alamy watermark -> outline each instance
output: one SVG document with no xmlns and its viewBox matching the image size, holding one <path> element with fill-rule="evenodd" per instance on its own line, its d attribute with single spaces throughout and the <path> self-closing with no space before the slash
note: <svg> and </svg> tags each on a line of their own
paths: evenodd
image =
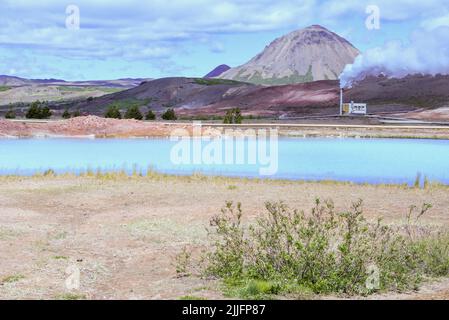
<svg viewBox="0 0 449 320">
<path fill-rule="evenodd" d="M 80 269 L 75 265 L 70 265 L 70 266 L 66 268 L 65 272 L 68 276 L 65 281 L 65 283 L 66 289 L 70 291 L 75 290 L 79 290 L 80 286 Z"/>
<path fill-rule="evenodd" d="M 375 5 L 368 5 L 365 11 L 368 16 L 365 21 L 365 25 L 368 30 L 379 30 L 381 26 L 380 22 L 381 16 L 380 10 L 379 6 Z"/>
<path fill-rule="evenodd" d="M 380 271 L 378 267 L 376 265 L 372 264 L 367 267 L 367 278 L 365 284 L 367 289 L 370 290 L 379 290 L 380 288 Z"/>
<path fill-rule="evenodd" d="M 169 139 L 173 142 L 177 142 L 172 148 L 170 154 L 170 159 L 173 165 L 227 165 L 231 166 L 242 165 L 247 165 L 256 167 L 260 176 L 274 176 L 278 171 L 279 165 L 278 131 L 275 129 L 248 129 L 244 130 L 234 129 L 225 129 L 223 134 L 221 130 L 210 128 L 204 131 L 201 122 L 194 122 L 192 132 L 180 128 L 173 130 Z"/>
<path fill-rule="evenodd" d="M 68 5 L 66 8 L 66 14 L 67 16 L 65 22 L 66 28 L 70 30 L 79 30 L 80 28 L 80 10 L 78 6 L 76 5 Z"/>
</svg>

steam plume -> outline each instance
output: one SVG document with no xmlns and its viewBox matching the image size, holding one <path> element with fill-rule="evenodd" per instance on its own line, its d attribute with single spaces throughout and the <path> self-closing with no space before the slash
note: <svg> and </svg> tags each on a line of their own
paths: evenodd
<svg viewBox="0 0 449 320">
<path fill-rule="evenodd" d="M 431 31 L 419 31 L 412 34 L 409 44 L 405 44 L 399 41 L 395 41 L 387 42 L 384 46 L 371 49 L 358 56 L 353 64 L 346 66 L 343 72 L 340 76 L 340 84 L 342 88 L 351 86 L 355 82 L 362 80 L 368 76 L 374 76 L 383 75 L 390 77 L 401 78 L 410 74 L 427 74 L 431 75 L 442 74 L 449 74 L 449 27 L 440 27 Z"/>
</svg>

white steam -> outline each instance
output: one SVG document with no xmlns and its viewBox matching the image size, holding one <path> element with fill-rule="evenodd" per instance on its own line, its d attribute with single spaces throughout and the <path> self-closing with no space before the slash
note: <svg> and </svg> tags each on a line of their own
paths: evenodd
<svg viewBox="0 0 449 320">
<path fill-rule="evenodd" d="M 357 57 L 354 64 L 346 66 L 343 72 L 340 76 L 340 84 L 342 88 L 349 86 L 350 87 L 353 83 L 363 79 L 368 76 L 374 76 L 383 75 L 390 77 L 401 78 L 410 74 L 427 74 L 431 75 L 442 74 L 449 74 L 449 27 L 440 27 L 431 31 L 420 31 L 413 34 L 409 43 L 405 44 L 399 41 L 392 41 L 385 44 L 384 46 L 370 49 Z"/>
</svg>

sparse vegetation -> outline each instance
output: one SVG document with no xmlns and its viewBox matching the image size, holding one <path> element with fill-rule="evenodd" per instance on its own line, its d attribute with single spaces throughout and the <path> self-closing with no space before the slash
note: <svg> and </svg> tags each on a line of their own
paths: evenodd
<svg viewBox="0 0 449 320">
<path fill-rule="evenodd" d="M 108 118 L 121 119 L 122 117 L 122 115 L 120 109 L 117 105 L 113 104 L 108 107 L 106 112 L 104 116 L 106 117 L 104 118 Z"/>
<path fill-rule="evenodd" d="M 86 295 L 84 294 L 68 293 L 64 293 L 66 294 L 62 294 L 58 296 L 56 296 L 57 301 L 58 300 L 83 300 L 87 299 Z"/>
<path fill-rule="evenodd" d="M 243 83 L 241 82 L 232 80 L 224 79 L 209 79 L 201 78 L 197 78 L 194 80 L 196 84 L 209 86 L 218 85 L 238 85 Z"/>
<path fill-rule="evenodd" d="M 178 299 L 181 300 L 185 300 L 189 301 L 187 300 L 196 301 L 207 300 L 206 298 L 194 296 L 188 295 L 187 296 L 183 296 Z"/>
<path fill-rule="evenodd" d="M 0 86 L 0 92 L 7 91 L 13 88 L 10 88 L 12 87 L 7 86 Z"/>
<path fill-rule="evenodd" d="M 16 274 L 8 276 L 7 276 L 0 280 L 0 284 L 12 283 L 17 282 L 25 278 L 26 277 L 21 274 Z"/>
<path fill-rule="evenodd" d="M 80 109 L 79 111 L 78 109 L 76 110 L 72 113 L 72 117 L 75 118 L 76 117 L 80 117 L 81 115 Z"/>
<path fill-rule="evenodd" d="M 16 118 L 16 114 L 15 110 L 11 107 L 6 113 L 5 115 L 5 119 L 14 119 Z"/>
<path fill-rule="evenodd" d="M 229 110 L 228 110 L 224 118 L 223 123 L 226 124 L 241 124 L 242 122 L 243 116 L 242 118 L 241 110 L 238 108 L 234 108 Z"/>
<path fill-rule="evenodd" d="M 420 227 L 415 224 L 432 206 L 425 204 L 421 208 L 411 207 L 405 225 L 398 227 L 384 225 L 380 220 L 373 224 L 365 219 L 361 200 L 354 204 L 350 210 L 337 213 L 331 201 L 322 202 L 318 200 L 309 214 L 290 209 L 283 203 L 266 203 L 267 214 L 258 219 L 256 223 L 248 226 L 243 223 L 243 212 L 240 204 L 227 203 L 221 213 L 212 219 L 209 234 L 213 241 L 212 247 L 202 258 L 203 264 L 200 272 L 205 276 L 221 279 L 225 286 L 225 292 L 245 298 L 265 298 L 273 295 L 304 294 L 321 294 L 368 295 L 377 291 L 414 289 L 427 277 L 449 276 L 449 233 L 445 230 L 436 230 Z"/>
<path fill-rule="evenodd" d="M 173 108 L 169 108 L 161 116 L 163 120 L 172 121 L 177 120 L 177 117 L 175 112 Z"/>
<path fill-rule="evenodd" d="M 68 109 L 65 109 L 62 115 L 62 118 L 64 119 L 68 119 L 72 116 L 71 115 Z"/>
<path fill-rule="evenodd" d="M 143 118 L 143 116 L 141 112 L 137 106 L 135 105 L 128 107 L 124 117 L 126 119 L 131 119 L 142 120 Z"/>
<path fill-rule="evenodd" d="M 184 247 L 182 251 L 176 258 L 176 271 L 179 276 L 188 276 L 188 267 L 191 256 L 191 253 Z"/>
<path fill-rule="evenodd" d="M 156 115 L 152 110 L 148 110 L 148 111 L 145 116 L 145 119 L 148 120 L 153 121 L 151 120 L 156 120 Z"/>
<path fill-rule="evenodd" d="M 65 256 L 54 256 L 53 259 L 58 260 L 68 260 L 69 258 Z"/>
<path fill-rule="evenodd" d="M 36 101 L 31 104 L 31 105 L 26 114 L 26 118 L 31 119 L 47 119 L 51 117 L 52 113 L 48 106 L 49 105 L 45 102 Z"/>
</svg>

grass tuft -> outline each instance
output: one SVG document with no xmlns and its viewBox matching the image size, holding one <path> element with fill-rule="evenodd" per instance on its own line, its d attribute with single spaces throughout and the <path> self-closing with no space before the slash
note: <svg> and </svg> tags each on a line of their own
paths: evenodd
<svg viewBox="0 0 449 320">
<path fill-rule="evenodd" d="M 0 284 L 13 283 L 17 282 L 25 278 L 25 276 L 20 274 L 14 274 L 16 275 L 12 275 L 4 277 L 1 281 L 0 279 Z"/>
</svg>

